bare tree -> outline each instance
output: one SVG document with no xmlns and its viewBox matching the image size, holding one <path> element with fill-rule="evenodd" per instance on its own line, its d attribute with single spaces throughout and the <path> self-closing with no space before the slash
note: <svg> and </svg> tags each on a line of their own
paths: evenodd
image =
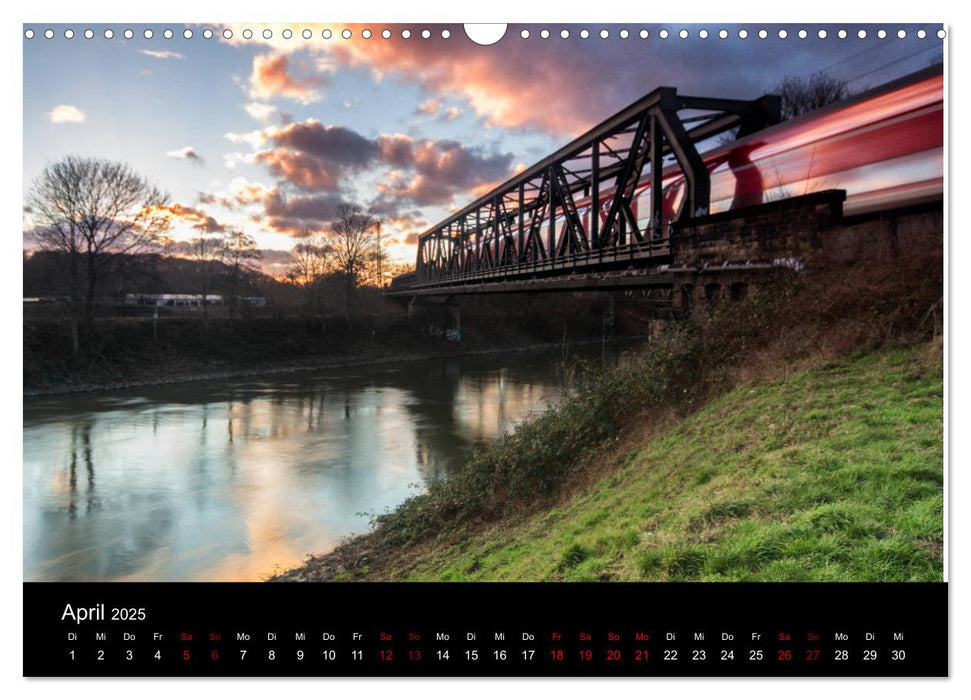
<svg viewBox="0 0 971 700">
<path fill-rule="evenodd" d="M 294 246 L 290 254 L 291 260 L 287 274 L 291 282 L 299 286 L 304 294 L 308 309 L 324 323 L 328 301 L 326 277 L 334 271 L 334 247 L 326 236 L 319 232 L 305 231 L 302 241 Z"/>
<path fill-rule="evenodd" d="M 781 116 L 784 121 L 800 115 L 823 107 L 846 98 L 850 93 L 847 82 L 830 76 L 822 72 L 818 72 L 807 77 L 788 75 L 770 92 L 780 95 L 782 99 Z"/>
<path fill-rule="evenodd" d="M 72 317 L 72 345 L 75 353 L 78 349 L 77 320 L 92 320 L 95 299 L 106 278 L 119 273 L 135 254 L 150 248 L 170 226 L 170 219 L 167 211 L 168 195 L 137 174 L 127 164 L 76 156 L 68 156 L 61 161 L 48 165 L 27 191 L 25 206 L 34 227 L 28 234 L 40 249 L 60 252 L 65 263 L 64 279 Z"/>
<path fill-rule="evenodd" d="M 360 284 L 365 281 L 370 264 L 374 261 L 374 252 L 376 248 L 378 219 L 371 212 L 353 204 L 339 205 L 332 227 L 332 243 L 334 250 L 334 258 L 337 270 L 344 277 L 345 287 L 345 317 L 349 316 L 355 291 Z"/>
<path fill-rule="evenodd" d="M 208 325 L 208 312 L 209 300 L 212 290 L 215 274 L 225 254 L 224 249 L 224 240 L 220 233 L 203 227 L 199 236 L 185 243 L 184 252 L 185 257 L 196 262 L 196 272 L 203 313 L 204 324 Z"/>
<path fill-rule="evenodd" d="M 228 282 L 228 311 L 231 324 L 235 318 L 239 297 L 239 292 L 245 275 L 254 273 L 259 270 L 259 261 L 263 256 L 256 247 L 255 238 L 239 230 L 233 230 L 224 234 L 222 249 L 222 262 L 227 266 Z"/>
</svg>

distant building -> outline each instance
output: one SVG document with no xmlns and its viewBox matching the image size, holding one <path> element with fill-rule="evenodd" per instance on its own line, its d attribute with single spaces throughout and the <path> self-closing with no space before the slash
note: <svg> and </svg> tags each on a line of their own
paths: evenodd
<svg viewBox="0 0 971 700">
<path fill-rule="evenodd" d="M 156 294 L 128 293 L 125 300 L 126 304 L 140 306 L 171 307 L 201 307 L 203 303 L 203 294 Z M 222 295 L 216 294 L 206 295 L 205 302 L 207 306 L 221 305 L 223 302 Z"/>
</svg>

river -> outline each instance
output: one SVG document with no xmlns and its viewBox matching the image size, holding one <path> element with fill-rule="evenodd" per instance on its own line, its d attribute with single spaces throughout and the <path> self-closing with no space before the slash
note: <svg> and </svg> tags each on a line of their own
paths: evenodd
<svg viewBox="0 0 971 700">
<path fill-rule="evenodd" d="M 369 515 L 391 509 L 463 463 L 475 443 L 493 440 L 526 417 L 559 400 L 565 385 L 564 353 L 557 349 L 282 375 L 24 400 L 24 581 L 256 581 L 301 563 L 308 553 L 323 554 L 348 536 L 368 530 Z M 623 345 L 573 347 L 568 356 L 614 364 L 625 350 Z"/>
</svg>

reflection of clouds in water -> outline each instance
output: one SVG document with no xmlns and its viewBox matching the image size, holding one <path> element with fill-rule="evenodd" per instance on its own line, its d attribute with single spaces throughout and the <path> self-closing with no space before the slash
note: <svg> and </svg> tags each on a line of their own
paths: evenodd
<svg viewBox="0 0 971 700">
<path fill-rule="evenodd" d="M 385 512 L 464 461 L 474 443 L 493 439 L 532 411 L 539 410 L 560 394 L 555 361 L 489 358 L 418 363 L 349 378 L 310 376 L 273 381 L 158 387 L 115 397 L 67 397 L 24 405 L 24 536 L 25 580 L 257 580 L 276 570 L 295 566 L 309 553 L 320 554 L 350 534 L 368 529 L 367 513 Z"/>
</svg>

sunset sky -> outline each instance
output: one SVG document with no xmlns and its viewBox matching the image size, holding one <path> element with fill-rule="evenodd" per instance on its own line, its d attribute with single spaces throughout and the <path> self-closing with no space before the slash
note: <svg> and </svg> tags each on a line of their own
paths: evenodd
<svg viewBox="0 0 971 700">
<path fill-rule="evenodd" d="M 621 25 L 567 25 L 570 39 L 560 39 L 561 25 L 510 25 L 502 42 L 485 48 L 472 43 L 459 25 L 349 25 L 351 39 L 341 38 L 342 25 L 212 25 L 213 38 L 203 38 L 204 26 L 190 26 L 193 38 L 185 39 L 180 25 L 110 25 L 114 38 L 104 38 L 106 25 L 28 25 L 35 38 L 24 38 L 24 183 L 29 184 L 47 164 L 71 153 L 125 161 L 172 195 L 175 238 L 190 239 L 200 228 L 241 228 L 256 238 L 269 272 L 280 270 L 295 239 L 311 230 L 325 229 L 338 203 L 353 202 L 374 208 L 382 222 L 388 251 L 396 261 L 413 262 L 416 236 L 453 211 L 659 85 L 670 85 L 687 94 L 752 99 L 770 90 L 785 74 L 807 75 L 821 70 L 848 81 L 855 93 L 942 60 L 938 25 L 797 25 L 781 40 L 778 25 L 766 25 L 768 39 L 758 38 L 759 25 L 712 25 L 707 39 L 699 38 L 700 25 L 666 25 L 670 38 L 660 39 L 660 25 L 628 25 L 629 37 L 620 37 Z M 591 34 L 586 40 L 577 35 L 585 26 Z M 393 38 L 381 38 L 387 26 Z M 54 39 L 42 36 L 51 27 Z"/>
</svg>

